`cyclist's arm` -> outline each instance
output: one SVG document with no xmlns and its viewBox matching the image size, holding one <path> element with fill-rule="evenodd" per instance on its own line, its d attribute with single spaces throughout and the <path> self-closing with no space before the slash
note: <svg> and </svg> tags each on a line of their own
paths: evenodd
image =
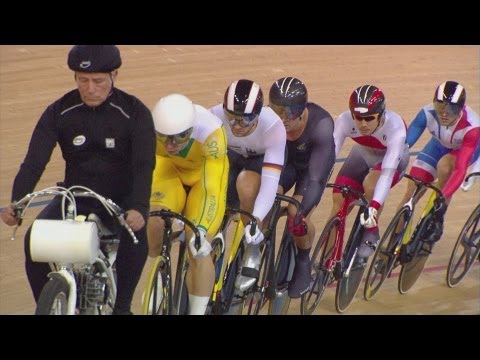
<svg viewBox="0 0 480 360">
<path fill-rule="evenodd" d="M 335 120 L 334 125 L 334 133 L 333 133 L 335 145 L 335 157 L 338 158 L 341 149 L 346 138 L 348 133 L 347 131 L 353 123 L 349 120 L 348 116 L 349 112 L 344 112 Z"/>
<path fill-rule="evenodd" d="M 412 121 L 408 127 L 407 136 L 406 140 L 409 147 L 410 148 L 412 148 L 414 144 L 415 144 L 422 134 L 424 130 L 426 127 L 426 123 L 427 121 L 425 111 L 422 109 L 416 116 L 414 120 Z"/>
<path fill-rule="evenodd" d="M 266 149 L 264 157 L 264 162 L 262 166 L 261 181 L 259 192 L 255 201 L 254 208 L 252 214 L 256 217 L 263 221 L 274 202 L 280 176 L 284 163 L 286 140 L 286 132 L 282 122 L 277 120 L 272 127 L 265 132 L 263 140 L 265 141 Z"/>
<path fill-rule="evenodd" d="M 202 174 L 201 183 L 203 191 L 201 200 L 197 207 L 197 215 L 193 218 L 197 219 L 197 226 L 204 228 L 208 233 L 213 223 L 219 223 L 224 215 L 229 166 L 227 154 L 226 156 L 227 142 L 224 127 L 220 126 L 213 131 L 202 144 L 202 152 L 204 156 L 204 161 L 202 165 Z"/>
<path fill-rule="evenodd" d="M 145 219 L 148 217 L 149 201 L 151 193 L 152 178 L 152 174 L 155 167 L 155 158 L 156 140 L 151 112 L 142 104 L 138 104 L 135 119 L 135 126 L 133 127 L 132 142 L 132 170 L 133 182 L 132 193 L 130 197 L 131 201 L 127 208 L 136 210 L 142 214 Z"/>
<path fill-rule="evenodd" d="M 11 201 L 18 200 L 27 194 L 32 192 L 40 179 L 51 157 L 53 150 L 56 146 L 57 138 L 54 110 L 54 105 L 50 105 L 43 113 L 33 132 L 27 153 L 18 173 L 15 178 L 13 185 L 12 196 Z"/>
<path fill-rule="evenodd" d="M 387 145 L 387 151 L 382 161 L 381 173 L 376 185 L 371 203 L 372 206 L 378 209 L 381 207 L 389 193 L 396 170 L 405 150 L 405 133 L 404 126 L 402 123 L 395 133 L 395 137 Z"/>
<path fill-rule="evenodd" d="M 479 145 L 480 139 L 480 128 L 474 128 L 466 133 L 463 140 L 461 147 L 457 150 L 457 156 L 454 169 L 443 190 L 444 198 L 450 198 L 453 194 L 461 185 L 466 174 L 468 167 L 476 149 Z"/>
<path fill-rule="evenodd" d="M 307 188 L 303 196 L 302 203 L 304 215 L 307 215 L 319 202 L 335 162 L 335 146 L 333 136 L 333 132 L 334 124 L 331 118 L 327 118 L 320 121 L 309 135 L 313 145 L 308 167 L 309 177 L 307 184 Z"/>
</svg>

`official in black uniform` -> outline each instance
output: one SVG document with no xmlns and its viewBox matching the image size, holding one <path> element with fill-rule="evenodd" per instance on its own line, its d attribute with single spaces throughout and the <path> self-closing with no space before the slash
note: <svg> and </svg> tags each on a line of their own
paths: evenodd
<svg viewBox="0 0 480 360">
<path fill-rule="evenodd" d="M 127 211 L 126 221 L 135 232 L 140 244 L 135 245 L 125 228 L 121 230 L 119 250 L 116 261 L 118 290 L 114 314 L 130 314 L 131 301 L 147 257 L 147 248 L 145 220 L 148 214 L 153 169 L 155 164 L 155 135 L 151 112 L 139 99 L 113 87 L 121 62 L 119 49 L 112 45 L 82 45 L 73 47 L 68 54 L 68 67 L 75 72 L 76 89 L 69 92 L 49 106 L 41 116 L 34 130 L 27 154 L 14 181 L 11 200 L 14 201 L 33 191 L 50 159 L 54 147 L 59 144 L 66 164 L 64 182 L 66 187 L 74 185 L 83 185 L 114 201 Z M 30 252 L 30 228 L 25 237 L 26 272 L 36 302 L 43 287 L 48 280 L 49 264 L 32 262 Z M 91 199 L 78 199 L 78 214 L 86 214 L 95 209 L 107 224 L 111 220 L 97 200 Z M 55 199 L 37 215 L 39 219 L 61 219 L 60 199 Z M 2 220 L 8 225 L 15 225 L 17 221 L 9 204 L 1 214 Z"/>
</svg>

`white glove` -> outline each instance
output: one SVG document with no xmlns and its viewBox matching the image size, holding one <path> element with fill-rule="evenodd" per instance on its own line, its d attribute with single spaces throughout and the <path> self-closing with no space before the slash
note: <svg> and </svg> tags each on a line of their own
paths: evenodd
<svg viewBox="0 0 480 360">
<path fill-rule="evenodd" d="M 368 218 L 365 219 L 363 211 L 360 217 L 360 223 L 366 228 L 372 228 L 377 227 L 378 223 L 377 216 L 377 210 L 373 207 L 368 207 Z"/>
<path fill-rule="evenodd" d="M 192 237 L 189 242 L 189 245 L 193 258 L 201 258 L 205 257 L 209 255 L 212 249 L 212 248 L 206 237 L 206 231 L 200 228 L 196 228 L 198 229 L 200 233 L 200 238 L 201 246 L 198 251 L 197 249 L 196 251 L 195 244 L 195 234 L 192 235 Z"/>
<path fill-rule="evenodd" d="M 251 227 L 251 223 L 249 223 L 245 228 L 245 240 L 247 244 L 249 244 L 258 245 L 264 238 L 264 236 L 260 229 L 258 225 L 256 227 L 256 231 L 254 235 L 250 234 Z"/>
</svg>

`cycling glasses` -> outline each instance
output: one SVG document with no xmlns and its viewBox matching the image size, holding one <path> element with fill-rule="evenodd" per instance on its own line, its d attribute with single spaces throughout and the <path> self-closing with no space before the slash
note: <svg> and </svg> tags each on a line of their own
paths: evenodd
<svg viewBox="0 0 480 360">
<path fill-rule="evenodd" d="M 237 125 L 243 128 L 244 128 L 248 127 L 252 125 L 257 121 L 258 117 L 258 115 L 253 113 L 251 114 L 242 114 L 240 115 L 232 113 L 224 108 L 225 115 L 226 113 L 227 120 L 231 126 Z"/>
<path fill-rule="evenodd" d="M 381 115 L 380 113 L 369 115 L 363 116 L 359 114 L 352 113 L 353 118 L 358 121 L 363 121 L 370 122 L 374 120 L 378 120 L 379 119 Z"/>
<path fill-rule="evenodd" d="M 303 112 L 305 108 L 305 106 L 303 105 L 283 106 L 270 103 L 269 105 L 276 114 L 283 120 L 294 120 L 300 117 Z"/>
<path fill-rule="evenodd" d="M 193 131 L 193 127 L 192 127 L 180 133 L 172 135 L 165 135 L 158 132 L 156 132 L 157 139 L 163 144 L 167 143 L 168 142 L 172 144 L 182 144 L 188 141 L 190 138 Z"/>
<path fill-rule="evenodd" d="M 435 112 L 440 116 L 441 115 L 446 115 L 450 118 L 457 117 L 460 113 L 463 107 L 457 104 L 451 104 L 442 102 L 434 101 L 433 105 L 434 105 Z"/>
</svg>

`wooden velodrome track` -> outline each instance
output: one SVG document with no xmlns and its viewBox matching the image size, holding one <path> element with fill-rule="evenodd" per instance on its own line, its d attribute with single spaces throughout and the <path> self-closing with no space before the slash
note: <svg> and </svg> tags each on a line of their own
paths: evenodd
<svg viewBox="0 0 480 360">
<path fill-rule="evenodd" d="M 467 103 L 479 113 L 480 48 L 472 46 L 120 46 L 124 65 L 120 69 L 116 86 L 140 98 L 151 108 L 160 97 L 173 92 L 183 93 L 197 103 L 210 107 L 222 101 L 225 89 L 231 81 L 241 78 L 253 79 L 261 85 L 266 96 L 271 83 L 282 76 L 297 76 L 306 83 L 309 91 L 309 99 L 322 105 L 335 117 L 348 108 L 348 98 L 353 89 L 362 84 L 371 83 L 383 88 L 387 99 L 387 107 L 399 113 L 408 124 L 423 105 L 431 101 L 435 87 L 444 80 L 457 80 L 467 88 Z M 12 181 L 25 155 L 33 128 L 45 107 L 75 86 L 73 75 L 66 65 L 66 58 L 70 46 L 0 46 L 0 207 L 7 205 L 10 199 Z M 456 238 L 465 220 L 480 200 L 480 182 L 467 193 L 459 190 L 455 195 L 446 218 L 444 235 L 427 264 L 426 270 L 412 290 L 407 295 L 400 295 L 396 289 L 397 276 L 388 279 L 377 297 L 368 303 L 362 299 L 362 288 L 346 314 L 480 314 L 480 267 L 478 262 L 462 284 L 451 290 L 445 283 L 446 266 Z M 10 241 L 13 228 L 0 223 L 0 314 L 33 314 L 34 304 L 24 270 L 23 235 L 38 211 L 38 207 L 30 210 L 14 241 Z M 63 178 L 64 163 L 57 148 L 37 188 L 49 186 Z M 404 180 L 389 194 L 380 224 L 384 228 L 393 215 L 405 187 Z M 319 235 L 330 209 L 330 191 L 326 191 L 313 216 Z M 315 314 L 336 314 L 334 304 L 334 289 L 328 289 Z M 149 259 L 134 298 L 133 311 L 138 314 L 140 310 L 140 298 L 151 263 Z M 290 314 L 299 314 L 299 299 L 291 302 Z M 425 133 L 412 150 L 417 151 L 426 143 L 428 137 Z M 348 139 L 343 148 L 341 158 L 346 155 L 352 144 Z M 335 166 L 335 176 L 342 163 L 338 162 Z"/>
</svg>

